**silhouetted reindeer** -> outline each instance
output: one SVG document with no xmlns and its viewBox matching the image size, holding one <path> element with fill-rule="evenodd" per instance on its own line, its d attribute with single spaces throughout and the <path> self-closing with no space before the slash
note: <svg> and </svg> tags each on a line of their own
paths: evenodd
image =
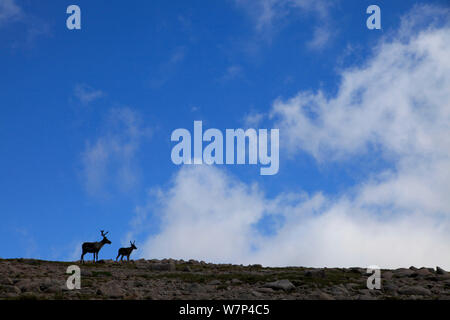
<svg viewBox="0 0 450 320">
<path fill-rule="evenodd" d="M 93 253 L 94 257 L 92 262 L 98 261 L 98 253 L 103 246 L 103 245 L 107 244 L 111 244 L 111 241 L 105 236 L 109 233 L 107 231 L 105 234 L 103 230 L 101 230 L 101 234 L 103 237 L 102 241 L 98 242 L 86 242 L 82 244 L 82 250 L 81 261 L 83 264 L 84 260 L 84 255 L 87 253 Z"/>
<path fill-rule="evenodd" d="M 135 248 L 137 251 L 137 247 L 135 245 L 135 241 L 133 242 L 130 241 L 131 247 L 124 248 L 120 248 L 118 252 L 118 256 L 116 257 L 116 261 L 118 260 L 119 256 L 121 256 L 121 260 L 122 262 L 125 255 L 127 257 L 127 261 L 129 261 L 129 260 L 130 255 Z"/>
</svg>

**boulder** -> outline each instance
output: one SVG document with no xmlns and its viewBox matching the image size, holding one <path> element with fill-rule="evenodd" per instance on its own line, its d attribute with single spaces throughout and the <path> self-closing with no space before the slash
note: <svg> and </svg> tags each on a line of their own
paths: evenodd
<svg viewBox="0 0 450 320">
<path fill-rule="evenodd" d="M 448 273 L 443 269 L 438 266 L 436 268 L 436 274 L 440 275 L 444 275 Z"/>
<path fill-rule="evenodd" d="M 325 270 L 321 269 L 311 269 L 313 270 L 309 270 L 305 271 L 305 275 L 306 277 L 319 278 L 325 278 L 326 274 L 325 275 Z"/>
<path fill-rule="evenodd" d="M 271 288 L 267 287 L 263 287 L 261 288 L 257 288 L 256 291 L 266 294 L 270 294 L 274 293 L 274 290 Z"/>
<path fill-rule="evenodd" d="M 108 282 L 102 285 L 101 285 L 99 289 L 97 290 L 97 294 L 105 297 L 112 298 L 123 298 L 124 294 L 123 290 L 117 283 L 113 282 Z"/>
<path fill-rule="evenodd" d="M 349 268 L 349 271 L 353 273 L 366 274 L 366 269 L 365 269 L 358 267 L 353 267 Z"/>
<path fill-rule="evenodd" d="M 49 293 L 60 293 L 62 290 L 62 286 L 66 284 L 64 283 L 56 280 L 54 279 L 46 278 L 40 282 L 39 287 L 42 292 Z"/>
<path fill-rule="evenodd" d="M 149 265 L 149 269 L 153 271 L 175 271 L 176 269 L 176 267 L 174 263 L 155 263 Z"/>
<path fill-rule="evenodd" d="M 345 284 L 346 289 L 349 290 L 356 290 L 359 286 L 359 284 L 355 283 L 349 283 Z"/>
<path fill-rule="evenodd" d="M 376 300 L 376 297 L 374 297 L 370 295 L 366 295 L 368 294 L 364 295 L 361 295 L 357 296 L 357 300 Z"/>
<path fill-rule="evenodd" d="M 186 272 L 190 272 L 193 270 L 188 266 L 184 266 L 181 271 Z"/>
<path fill-rule="evenodd" d="M 19 295 L 21 292 L 21 288 L 20 290 L 17 286 L 13 286 L 9 285 L 8 286 L 4 286 L 1 291 L 3 293 L 9 293 L 15 295 Z"/>
<path fill-rule="evenodd" d="M 331 289 L 330 288 L 332 294 L 335 296 L 345 296 L 349 294 L 348 290 L 346 289 L 344 285 L 341 284 L 333 286 Z"/>
<path fill-rule="evenodd" d="M 316 290 L 308 296 L 309 299 L 318 300 L 335 300 L 335 298 L 328 294 L 324 292 L 317 290 Z"/>
<path fill-rule="evenodd" d="M 408 277 L 414 274 L 415 272 L 415 271 L 408 269 L 404 268 L 401 268 L 394 270 L 394 273 L 395 277 Z"/>
<path fill-rule="evenodd" d="M 262 297 L 263 295 L 262 293 L 254 290 L 253 289 L 250 293 L 255 297 L 258 298 Z"/>
<path fill-rule="evenodd" d="M 289 291 L 295 289 L 295 287 L 289 280 L 285 279 L 281 280 L 275 281 L 274 282 L 270 282 L 265 284 L 264 287 L 271 288 L 276 290 L 280 290 Z"/>
<path fill-rule="evenodd" d="M 418 275 L 421 276 L 431 276 L 434 274 L 431 272 L 426 268 L 420 268 L 422 269 L 418 269 L 414 272 Z"/>
<path fill-rule="evenodd" d="M 90 277 L 92 276 L 92 272 L 84 269 L 81 269 L 81 275 L 82 279 L 84 277 Z"/>
<path fill-rule="evenodd" d="M 0 285 L 13 285 L 13 281 L 8 277 L 1 275 L 0 276 Z"/>
<path fill-rule="evenodd" d="M 205 292 L 206 290 L 207 289 L 203 286 L 197 283 L 192 283 L 187 286 L 186 290 L 192 294 L 196 294 Z"/>
<path fill-rule="evenodd" d="M 22 292 L 39 292 L 40 290 L 40 285 L 28 279 L 23 279 L 16 283 L 15 286 L 17 286 L 21 291 Z"/>
<path fill-rule="evenodd" d="M 135 265 L 137 269 L 147 269 L 149 265 L 149 262 L 144 259 L 140 259 L 140 260 L 135 261 Z"/>
<path fill-rule="evenodd" d="M 387 293 L 390 294 L 395 294 L 397 291 L 397 286 L 392 283 L 393 282 L 384 282 L 382 285 L 382 290 Z"/>
<path fill-rule="evenodd" d="M 399 289 L 398 292 L 403 295 L 430 295 L 432 294 L 431 291 L 423 287 L 419 286 L 404 286 Z"/>
</svg>

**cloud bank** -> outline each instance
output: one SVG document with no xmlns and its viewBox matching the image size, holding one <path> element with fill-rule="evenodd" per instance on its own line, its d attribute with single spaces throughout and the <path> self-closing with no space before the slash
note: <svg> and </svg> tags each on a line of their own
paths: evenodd
<svg viewBox="0 0 450 320">
<path fill-rule="evenodd" d="M 308 152 L 319 163 L 331 162 L 346 165 L 363 156 L 379 156 L 391 166 L 371 175 L 339 196 L 330 197 L 320 192 L 311 195 L 304 193 L 280 194 L 275 198 L 268 198 L 257 185 L 248 185 L 238 180 L 220 168 L 204 166 L 184 167 L 177 172 L 170 185 L 162 189 L 154 196 L 159 205 L 155 212 L 161 219 L 160 231 L 147 237 L 143 249 L 143 257 L 199 259 L 217 262 L 256 263 L 273 266 L 290 265 L 323 266 L 366 266 L 374 264 L 382 267 L 429 266 L 439 265 L 450 269 L 450 110 L 450 28 L 448 24 L 431 23 L 425 28 L 413 28 L 416 17 L 410 15 L 403 23 L 400 31 L 383 39 L 374 50 L 373 55 L 362 66 L 342 71 L 337 92 L 300 92 L 292 99 L 275 101 L 270 114 L 275 127 L 280 127 L 280 145 L 294 155 L 300 152 Z M 263 232 L 257 225 L 264 219 L 272 221 L 272 232 Z M 426 13 L 437 12 L 444 18 L 448 11 L 422 7 L 420 21 Z"/>
</svg>

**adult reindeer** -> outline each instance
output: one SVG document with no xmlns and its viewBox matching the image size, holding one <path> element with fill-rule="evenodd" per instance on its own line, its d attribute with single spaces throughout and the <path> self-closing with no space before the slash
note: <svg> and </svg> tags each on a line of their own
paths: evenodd
<svg viewBox="0 0 450 320">
<path fill-rule="evenodd" d="M 86 242 L 82 244 L 82 250 L 81 261 L 83 264 L 84 260 L 84 255 L 87 253 L 93 253 L 93 262 L 99 261 L 98 260 L 98 253 L 102 247 L 106 244 L 111 244 L 111 241 L 105 236 L 109 233 L 107 231 L 105 234 L 103 230 L 101 230 L 101 234 L 103 238 L 100 242 Z"/>
<path fill-rule="evenodd" d="M 122 262 L 125 255 L 127 257 L 127 261 L 129 261 L 129 258 L 133 250 L 136 249 L 137 251 L 137 247 L 135 245 L 135 241 L 133 242 L 130 241 L 131 247 L 124 248 L 120 248 L 118 252 L 118 256 L 116 258 L 116 262 L 121 255 L 121 260 Z"/>
</svg>

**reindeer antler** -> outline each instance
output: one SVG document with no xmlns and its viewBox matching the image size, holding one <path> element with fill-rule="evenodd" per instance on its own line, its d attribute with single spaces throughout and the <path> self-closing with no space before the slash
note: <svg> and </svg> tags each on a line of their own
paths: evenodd
<svg viewBox="0 0 450 320">
<path fill-rule="evenodd" d="M 101 230 L 101 235 L 105 237 L 109 232 L 104 233 L 104 230 Z"/>
</svg>

